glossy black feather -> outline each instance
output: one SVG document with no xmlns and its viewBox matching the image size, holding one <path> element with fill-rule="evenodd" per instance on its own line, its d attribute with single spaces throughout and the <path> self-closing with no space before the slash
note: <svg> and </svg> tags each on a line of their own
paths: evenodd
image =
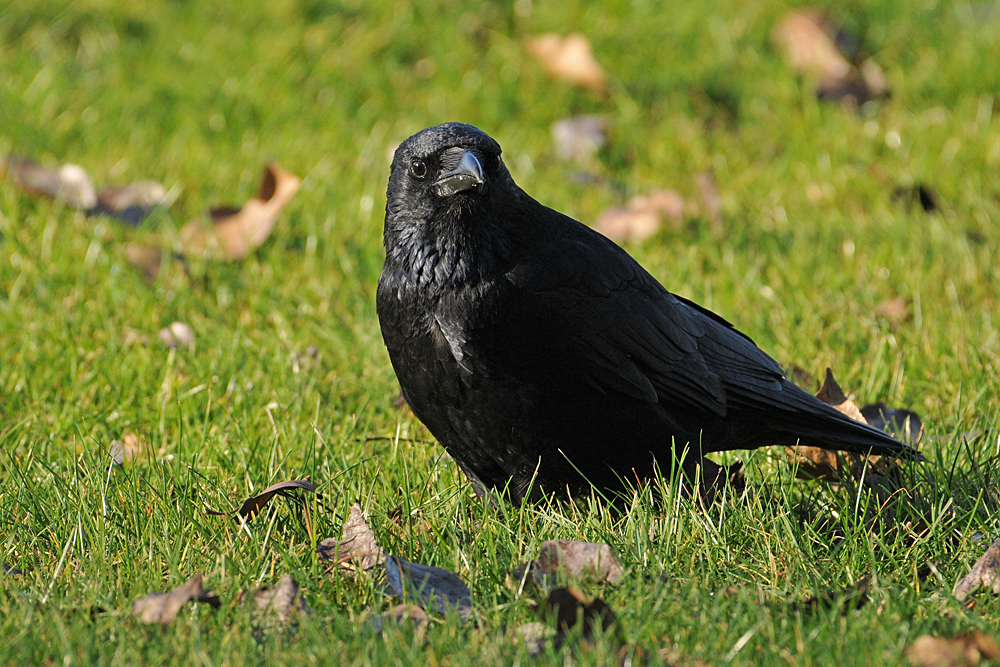
<svg viewBox="0 0 1000 667">
<path fill-rule="evenodd" d="M 537 490 L 577 492 L 590 484 L 609 490 L 654 473 L 654 461 L 664 469 L 685 446 L 696 456 L 713 451 L 797 443 L 864 453 L 897 454 L 909 449 L 886 434 L 851 420 L 787 381 L 776 363 L 723 318 L 667 291 L 620 247 L 589 228 L 536 202 L 515 185 L 501 160 L 499 144 L 472 126 L 450 123 L 423 130 L 403 143 L 395 153 L 388 188 L 385 232 L 386 262 L 378 285 L 377 306 L 383 336 L 407 403 L 481 491 L 508 487 L 516 501 Z M 464 151 L 471 151 L 483 168 L 483 185 L 443 197 L 435 180 L 456 164 Z"/>
</svg>

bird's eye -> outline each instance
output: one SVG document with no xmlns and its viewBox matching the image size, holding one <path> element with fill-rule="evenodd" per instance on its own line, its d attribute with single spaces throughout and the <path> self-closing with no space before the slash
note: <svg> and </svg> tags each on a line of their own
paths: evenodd
<svg viewBox="0 0 1000 667">
<path fill-rule="evenodd" d="M 427 166 L 422 160 L 413 160 L 410 164 L 410 172 L 415 179 L 423 179 L 427 173 Z"/>
</svg>

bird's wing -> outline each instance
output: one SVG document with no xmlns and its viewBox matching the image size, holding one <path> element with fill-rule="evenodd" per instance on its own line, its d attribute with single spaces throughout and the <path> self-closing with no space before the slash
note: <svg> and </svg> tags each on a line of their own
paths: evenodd
<svg viewBox="0 0 1000 667">
<path fill-rule="evenodd" d="M 743 405 L 763 404 L 781 389 L 782 372 L 775 362 L 721 317 L 668 292 L 622 249 L 586 227 L 584 232 L 555 239 L 533 250 L 531 258 L 514 266 L 507 277 L 519 292 L 518 301 L 525 310 L 516 318 L 528 326 L 529 344 L 538 349 L 551 348 L 551 359 L 563 359 L 565 374 L 580 376 L 599 391 L 621 393 L 643 401 L 668 403 L 724 417 L 733 401 Z"/>
</svg>

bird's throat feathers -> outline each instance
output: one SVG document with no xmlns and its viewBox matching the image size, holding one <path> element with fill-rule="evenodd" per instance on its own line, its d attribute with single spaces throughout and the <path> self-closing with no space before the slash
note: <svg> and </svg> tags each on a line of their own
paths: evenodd
<svg viewBox="0 0 1000 667">
<path fill-rule="evenodd" d="M 503 225 L 472 214 L 468 211 L 454 212 L 419 221 L 394 221 L 391 210 L 387 218 L 385 242 L 387 256 L 386 269 L 391 272 L 390 278 L 399 284 L 428 289 L 442 288 L 447 289 L 465 285 L 473 285 L 494 276 L 506 266 L 513 249 L 512 230 L 504 229 Z"/>
</svg>

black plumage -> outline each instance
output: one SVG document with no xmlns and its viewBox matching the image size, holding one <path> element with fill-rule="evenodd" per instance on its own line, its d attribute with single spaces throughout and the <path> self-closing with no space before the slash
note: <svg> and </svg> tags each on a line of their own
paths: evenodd
<svg viewBox="0 0 1000 667">
<path fill-rule="evenodd" d="M 403 142 L 395 153 L 388 185 L 384 239 L 387 257 L 378 287 L 377 306 L 382 333 L 406 401 L 481 492 L 508 487 L 515 503 L 543 492 L 578 492 L 590 486 L 612 490 L 667 467 L 686 446 L 693 457 L 715 451 L 797 443 L 860 453 L 899 454 L 909 449 L 886 434 L 849 419 L 786 380 L 778 364 L 723 318 L 666 290 L 619 246 L 586 226 L 536 202 L 514 183 L 502 160 L 499 144 L 469 124 L 449 123 L 424 130 Z"/>
</svg>

